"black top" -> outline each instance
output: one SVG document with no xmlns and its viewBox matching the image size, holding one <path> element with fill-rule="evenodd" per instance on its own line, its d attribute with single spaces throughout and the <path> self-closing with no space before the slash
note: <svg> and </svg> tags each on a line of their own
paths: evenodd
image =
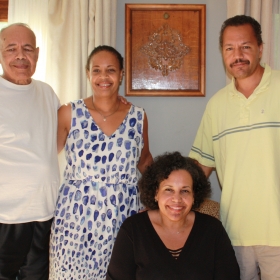
<svg viewBox="0 0 280 280">
<path fill-rule="evenodd" d="M 125 220 L 121 227 L 115 242 L 110 263 L 108 269 L 106 280 L 128 280 L 132 279 L 143 280 L 155 279 L 166 280 L 211 280 L 239 280 L 240 276 L 239 269 L 231 243 L 228 236 L 219 220 L 208 215 L 195 212 L 195 219 L 193 227 L 178 259 L 174 259 L 159 237 L 154 229 L 147 212 L 143 212 L 130 217 Z"/>
</svg>

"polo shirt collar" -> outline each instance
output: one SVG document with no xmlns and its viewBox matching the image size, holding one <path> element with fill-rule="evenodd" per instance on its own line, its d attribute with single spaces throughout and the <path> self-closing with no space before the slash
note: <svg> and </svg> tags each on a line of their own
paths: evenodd
<svg viewBox="0 0 280 280">
<path fill-rule="evenodd" d="M 268 64 L 264 64 L 263 66 L 265 69 L 261 80 L 259 84 L 254 91 L 250 97 L 253 96 L 257 95 L 261 92 L 262 92 L 268 87 L 270 82 L 271 74 L 272 69 L 271 68 Z M 229 85 L 229 92 L 232 97 L 236 96 L 240 96 L 241 93 L 236 89 L 235 83 L 235 79 L 233 76 L 231 82 Z"/>
</svg>

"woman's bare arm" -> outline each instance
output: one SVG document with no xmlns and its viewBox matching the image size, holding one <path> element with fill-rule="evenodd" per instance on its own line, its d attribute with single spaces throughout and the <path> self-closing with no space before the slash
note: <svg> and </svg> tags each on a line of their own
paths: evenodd
<svg viewBox="0 0 280 280">
<path fill-rule="evenodd" d="M 65 104 L 60 107 L 58 111 L 58 120 L 57 139 L 57 151 L 58 153 L 63 149 L 66 142 L 67 137 L 70 130 L 71 124 L 71 104 Z"/>
</svg>

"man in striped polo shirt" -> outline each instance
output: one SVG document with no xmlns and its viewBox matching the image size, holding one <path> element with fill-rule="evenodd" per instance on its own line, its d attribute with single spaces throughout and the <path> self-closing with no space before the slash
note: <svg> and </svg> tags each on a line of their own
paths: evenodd
<svg viewBox="0 0 280 280">
<path fill-rule="evenodd" d="M 225 66 L 227 70 L 233 77 L 231 83 L 219 91 L 209 100 L 194 142 L 190 152 L 190 157 L 196 158 L 208 177 L 215 167 L 222 187 L 221 206 L 221 219 L 234 247 L 241 272 L 241 279 L 259 279 L 259 271 L 263 279 L 280 279 L 280 120 L 280 71 L 274 71 L 266 64 L 261 66 L 260 61 L 263 49 L 260 24 L 253 18 L 244 15 L 240 15 L 228 19 L 223 23 L 220 34 L 220 45 Z"/>
</svg>

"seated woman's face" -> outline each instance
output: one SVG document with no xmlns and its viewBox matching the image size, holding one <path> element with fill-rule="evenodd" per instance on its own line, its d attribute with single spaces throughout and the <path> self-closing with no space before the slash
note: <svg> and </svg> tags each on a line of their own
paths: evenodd
<svg viewBox="0 0 280 280">
<path fill-rule="evenodd" d="M 193 181 L 191 175 L 185 170 L 174 170 L 169 176 L 169 177 L 161 182 L 155 198 L 158 202 L 159 210 L 165 217 L 172 221 L 180 221 L 186 218 L 192 207 L 194 200 L 193 185 Z"/>
</svg>

